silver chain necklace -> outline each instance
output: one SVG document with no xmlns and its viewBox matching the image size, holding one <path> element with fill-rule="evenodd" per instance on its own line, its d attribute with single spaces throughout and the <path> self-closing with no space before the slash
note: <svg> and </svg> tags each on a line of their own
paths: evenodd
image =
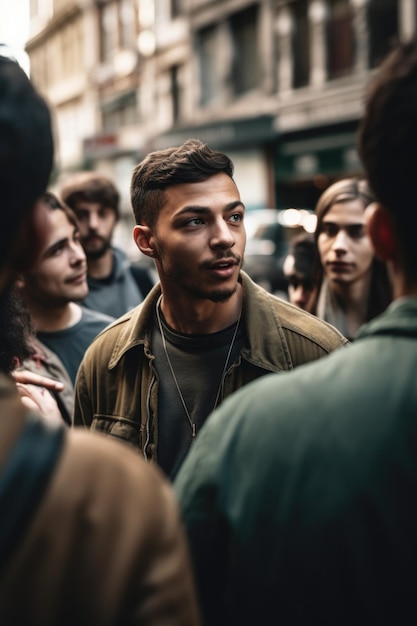
<svg viewBox="0 0 417 626">
<path fill-rule="evenodd" d="M 192 438 L 195 438 L 196 434 L 196 425 L 191 416 L 186 404 L 169 356 L 167 349 L 166 340 L 160 316 L 160 308 L 163 295 L 161 293 L 156 305 L 156 312 L 158 324 L 161 335 L 164 352 L 176 387 L 185 413 L 191 427 Z M 226 374 L 229 361 L 237 334 L 241 318 L 242 310 L 242 306 L 241 306 L 238 319 L 235 328 L 231 342 L 229 346 L 225 363 L 220 380 L 220 382 L 212 411 L 216 406 L 219 398 L 222 385 Z"/>
</svg>

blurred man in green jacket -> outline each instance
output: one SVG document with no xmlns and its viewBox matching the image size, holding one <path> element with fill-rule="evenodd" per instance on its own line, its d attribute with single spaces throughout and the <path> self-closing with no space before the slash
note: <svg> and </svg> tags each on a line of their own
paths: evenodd
<svg viewBox="0 0 417 626">
<path fill-rule="evenodd" d="M 259 624 L 342 626 L 417 623 L 417 548 L 417 257 L 415 246 L 416 207 L 417 85 L 417 47 L 412 43 L 396 49 L 378 71 L 369 92 L 359 136 L 360 153 L 377 201 L 368 209 L 367 228 L 377 256 L 386 263 L 396 299 L 382 315 L 364 326 L 355 344 L 324 359 L 287 374 L 269 376 L 251 384 L 226 401 L 207 422 L 177 478 L 175 485 L 188 531 L 206 624 L 236 626 Z"/>
</svg>

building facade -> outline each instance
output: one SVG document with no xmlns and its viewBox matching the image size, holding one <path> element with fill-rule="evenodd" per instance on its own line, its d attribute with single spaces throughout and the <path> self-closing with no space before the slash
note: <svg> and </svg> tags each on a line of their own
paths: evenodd
<svg viewBox="0 0 417 626">
<path fill-rule="evenodd" d="M 31 0 L 31 35 L 26 48 L 31 60 L 32 78 L 54 109 L 57 141 L 57 172 L 59 176 L 80 168 L 99 169 L 115 178 L 121 191 L 127 224 L 130 218 L 129 185 L 132 167 L 151 150 L 177 144 L 193 136 L 227 152 L 234 160 L 236 179 L 247 207 L 289 207 L 312 208 L 321 192 L 335 178 L 362 173 L 354 142 L 362 110 L 365 86 L 377 65 L 397 40 L 407 40 L 416 34 L 417 0 Z"/>
</svg>

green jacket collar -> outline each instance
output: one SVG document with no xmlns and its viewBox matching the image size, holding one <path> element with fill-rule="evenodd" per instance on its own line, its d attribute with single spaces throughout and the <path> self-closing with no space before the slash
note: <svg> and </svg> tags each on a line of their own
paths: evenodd
<svg viewBox="0 0 417 626">
<path fill-rule="evenodd" d="M 409 297 L 397 298 L 388 307 L 386 311 L 362 327 L 357 337 L 360 338 L 376 335 L 400 335 L 417 338 L 417 297 Z"/>
</svg>

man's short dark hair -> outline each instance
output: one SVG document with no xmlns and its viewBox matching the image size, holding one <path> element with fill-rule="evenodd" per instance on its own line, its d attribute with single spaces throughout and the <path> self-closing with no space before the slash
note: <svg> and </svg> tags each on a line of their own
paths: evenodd
<svg viewBox="0 0 417 626">
<path fill-rule="evenodd" d="M 33 207 L 37 199 L 47 186 L 53 163 L 53 141 L 50 114 L 47 104 L 36 91 L 21 67 L 14 60 L 0 56 L 0 187 L 1 191 L 0 266 L 4 265 L 9 259 L 14 249 L 16 237 L 25 218 Z"/>
<path fill-rule="evenodd" d="M 222 172 L 233 178 L 234 167 L 232 161 L 223 153 L 209 147 L 197 139 L 189 139 L 182 145 L 152 152 L 134 169 L 131 184 L 131 201 L 135 218 L 137 224 L 145 224 L 152 227 L 156 224 L 159 212 L 165 201 L 165 189 L 178 184 L 200 182 Z"/>
<path fill-rule="evenodd" d="M 120 195 L 114 183 L 108 178 L 99 173 L 87 171 L 89 172 L 80 172 L 63 185 L 60 191 L 60 195 L 63 201 L 72 209 L 76 211 L 78 202 L 91 202 L 100 204 L 101 206 L 110 208 L 114 210 L 117 220 L 119 217 L 119 209 Z"/>
<path fill-rule="evenodd" d="M 416 177 L 417 171 L 416 160 L 417 138 L 417 47 L 415 43 L 399 44 L 381 64 L 369 86 L 366 101 L 365 111 L 360 127 L 358 141 L 358 149 L 371 187 L 378 201 L 390 212 L 398 235 L 401 241 L 405 264 L 404 270 L 409 278 L 417 279 L 417 256 L 415 252 L 416 233 L 413 227 L 416 222 L 417 209 L 416 204 Z"/>
</svg>

